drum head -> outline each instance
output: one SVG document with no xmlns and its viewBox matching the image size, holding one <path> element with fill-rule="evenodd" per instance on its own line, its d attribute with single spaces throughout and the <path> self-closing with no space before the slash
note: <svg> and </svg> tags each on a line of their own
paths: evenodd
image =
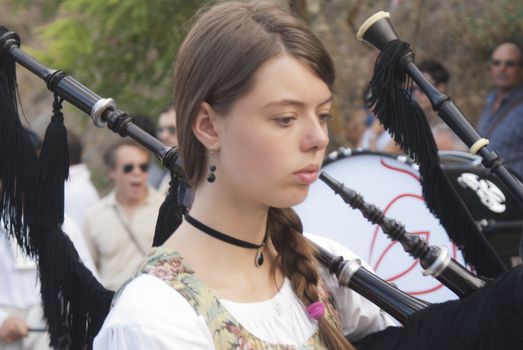
<svg viewBox="0 0 523 350">
<path fill-rule="evenodd" d="M 305 232 L 320 235 L 338 241 L 357 254 L 371 266 L 381 278 L 394 283 L 403 291 L 431 302 L 440 302 L 458 297 L 432 277 L 424 277 L 418 262 L 410 257 L 402 248 L 399 243 L 391 242 L 378 226 L 368 222 L 359 211 L 351 208 L 325 184 L 321 181 L 317 181 L 311 185 L 307 199 L 295 208 L 303 223 Z M 408 231 L 420 235 L 431 244 L 447 248 L 452 257 L 464 264 L 462 256 L 451 241 L 437 219 L 429 212 L 422 196 L 418 169 L 404 159 L 393 157 L 388 154 L 346 150 L 331 154 L 321 169 L 362 195 L 366 202 L 374 204 L 383 210 L 387 217 L 395 219 L 403 223 Z"/>
</svg>

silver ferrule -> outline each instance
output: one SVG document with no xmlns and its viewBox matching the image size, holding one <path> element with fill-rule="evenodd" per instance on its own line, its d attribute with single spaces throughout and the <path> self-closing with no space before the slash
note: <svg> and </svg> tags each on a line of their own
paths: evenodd
<svg viewBox="0 0 523 350">
<path fill-rule="evenodd" d="M 103 128 L 107 126 L 107 121 L 103 120 L 102 116 L 107 109 L 116 110 L 116 102 L 111 98 L 102 98 L 96 102 L 91 111 L 91 117 L 93 121 L 94 125 L 100 128 Z"/>
<path fill-rule="evenodd" d="M 430 266 L 421 273 L 425 276 L 426 276 L 430 275 L 434 277 L 438 277 L 448 266 L 451 260 L 451 258 L 449 254 L 448 255 L 448 251 L 445 247 L 441 247 L 438 256 L 431 266 Z"/>
<path fill-rule="evenodd" d="M 362 264 L 360 259 L 356 258 L 355 259 L 347 260 L 338 276 L 338 278 L 340 286 L 348 286 L 350 281 L 355 273 L 361 268 Z"/>
</svg>

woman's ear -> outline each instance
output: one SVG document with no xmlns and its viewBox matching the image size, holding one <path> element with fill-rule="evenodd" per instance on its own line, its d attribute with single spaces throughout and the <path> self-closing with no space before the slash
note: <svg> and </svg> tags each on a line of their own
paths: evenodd
<svg viewBox="0 0 523 350">
<path fill-rule="evenodd" d="M 215 150 L 219 149 L 218 140 L 218 133 L 217 116 L 215 112 L 211 106 L 206 102 L 202 102 L 198 113 L 192 128 L 194 134 L 199 141 L 209 149 L 213 148 Z"/>
</svg>

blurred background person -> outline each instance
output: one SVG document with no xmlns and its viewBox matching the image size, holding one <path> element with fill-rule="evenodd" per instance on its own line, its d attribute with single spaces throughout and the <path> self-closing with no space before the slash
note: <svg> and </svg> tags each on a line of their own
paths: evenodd
<svg viewBox="0 0 523 350">
<path fill-rule="evenodd" d="M 65 212 L 79 227 L 83 226 L 87 210 L 99 200 L 99 196 L 97 191 L 91 181 L 91 174 L 86 164 L 82 163 L 83 146 L 80 139 L 77 134 L 68 129 L 67 133 L 69 157 L 70 166 L 69 169 L 69 177 L 65 183 L 65 187 L 64 204 Z"/>
<path fill-rule="evenodd" d="M 433 109 L 429 99 L 423 91 L 415 84 L 412 93 L 413 97 L 422 109 L 428 121 L 432 131 L 438 150 L 448 151 L 453 150 L 465 151 L 466 147 L 459 138 L 441 119 Z M 442 94 L 448 94 L 448 83 L 450 79 L 450 75 L 447 69 L 438 60 L 428 59 L 419 63 L 418 66 L 427 78 Z"/>
<path fill-rule="evenodd" d="M 169 147 L 174 147 L 178 145 L 176 123 L 176 112 L 172 103 L 165 107 L 161 112 L 158 120 L 157 135 L 162 142 Z"/>
<path fill-rule="evenodd" d="M 150 160 L 150 153 L 133 140 L 125 138 L 120 140 L 111 146 L 105 154 L 104 159 L 108 172 L 108 176 L 114 187 L 110 193 L 104 197 L 89 210 L 83 228 L 83 233 L 92 257 L 100 274 L 102 284 L 109 289 L 116 290 L 129 278 L 135 273 L 139 264 L 152 245 L 158 212 L 164 197 L 147 183 Z"/>
<path fill-rule="evenodd" d="M 176 114 L 173 103 L 171 103 L 161 112 L 158 120 L 157 137 L 167 146 L 172 148 L 178 146 L 176 123 Z M 159 192 L 165 195 L 168 191 L 169 187 L 170 175 L 168 171 L 166 171 L 160 184 L 158 188 Z"/>
<path fill-rule="evenodd" d="M 485 107 L 481 113 L 478 125 L 478 130 L 482 136 L 490 140 L 489 147 L 501 156 L 508 168 L 516 173 L 519 177 L 523 179 L 523 48 L 518 43 L 507 41 L 499 44 L 492 53 L 490 61 L 490 75 L 494 88 L 487 97 Z"/>
<path fill-rule="evenodd" d="M 436 88 L 443 94 L 447 94 L 448 90 L 448 83 L 450 79 L 450 75 L 448 71 L 439 61 L 431 59 L 421 61 L 418 65 L 419 69 Z M 426 94 L 415 85 L 413 88 L 413 95 L 416 101 L 422 109 L 426 116 L 430 126 L 435 126 L 443 122 L 433 109 L 431 104 Z"/>
<path fill-rule="evenodd" d="M 365 90 L 363 98 L 363 106 L 360 113 L 366 115 L 365 119 L 368 126 L 361 137 L 359 147 L 372 151 L 377 151 L 391 153 L 401 153 L 401 149 L 396 144 L 389 133 L 385 129 L 384 127 L 368 107 L 368 102 L 371 92 L 369 86 Z"/>
<path fill-rule="evenodd" d="M 148 174 L 148 183 L 156 189 L 158 189 L 167 171 L 163 166 L 159 165 L 155 162 L 155 159 L 151 159 Z M 132 114 L 131 116 L 135 124 L 152 136 L 156 138 L 156 124 L 154 120 L 148 116 L 141 114 Z"/>
<path fill-rule="evenodd" d="M 376 151 L 390 153 L 401 153 L 401 149 L 394 141 L 391 136 L 378 119 L 376 118 L 369 128 L 366 129 L 363 135 L 361 140 L 360 147 L 367 149 L 371 151 Z"/>
<path fill-rule="evenodd" d="M 353 111 L 351 118 L 345 118 L 345 132 L 344 136 L 345 140 L 350 148 L 354 148 L 359 146 L 361 144 L 361 140 L 366 129 L 366 123 L 367 115 L 366 111 L 362 108 Z"/>
</svg>

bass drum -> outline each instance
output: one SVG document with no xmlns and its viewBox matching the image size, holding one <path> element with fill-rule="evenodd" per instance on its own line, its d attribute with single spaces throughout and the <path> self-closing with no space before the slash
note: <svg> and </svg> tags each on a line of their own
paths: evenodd
<svg viewBox="0 0 523 350">
<path fill-rule="evenodd" d="M 357 254 L 373 268 L 378 276 L 397 285 L 400 289 L 412 295 L 431 302 L 440 302 L 458 297 L 433 277 L 422 275 L 422 269 L 417 260 L 412 259 L 402 248 L 400 244 L 392 241 L 383 233 L 380 227 L 367 221 L 359 211 L 351 208 L 325 184 L 321 181 L 317 181 L 311 185 L 309 193 L 305 201 L 294 208 L 302 220 L 305 232 L 316 234 L 332 239 L 344 245 Z M 330 154 L 324 163 L 322 170 L 362 195 L 367 202 L 375 204 L 385 212 L 386 216 L 395 219 L 404 224 L 407 231 L 421 236 L 431 244 L 446 248 L 457 261 L 464 264 L 463 256 L 449 239 L 444 229 L 426 207 L 421 188 L 419 172 L 416 166 L 405 157 L 367 151 L 357 151 L 349 149 L 341 149 Z"/>
<path fill-rule="evenodd" d="M 439 153 L 442 168 L 456 191 L 482 229 L 483 234 L 496 251 L 506 265 L 510 267 L 520 263 L 519 254 L 519 244 L 523 228 L 523 213 L 517 200 L 500 180 L 481 164 L 481 158 L 467 153 L 455 151 L 443 151 Z"/>
</svg>

